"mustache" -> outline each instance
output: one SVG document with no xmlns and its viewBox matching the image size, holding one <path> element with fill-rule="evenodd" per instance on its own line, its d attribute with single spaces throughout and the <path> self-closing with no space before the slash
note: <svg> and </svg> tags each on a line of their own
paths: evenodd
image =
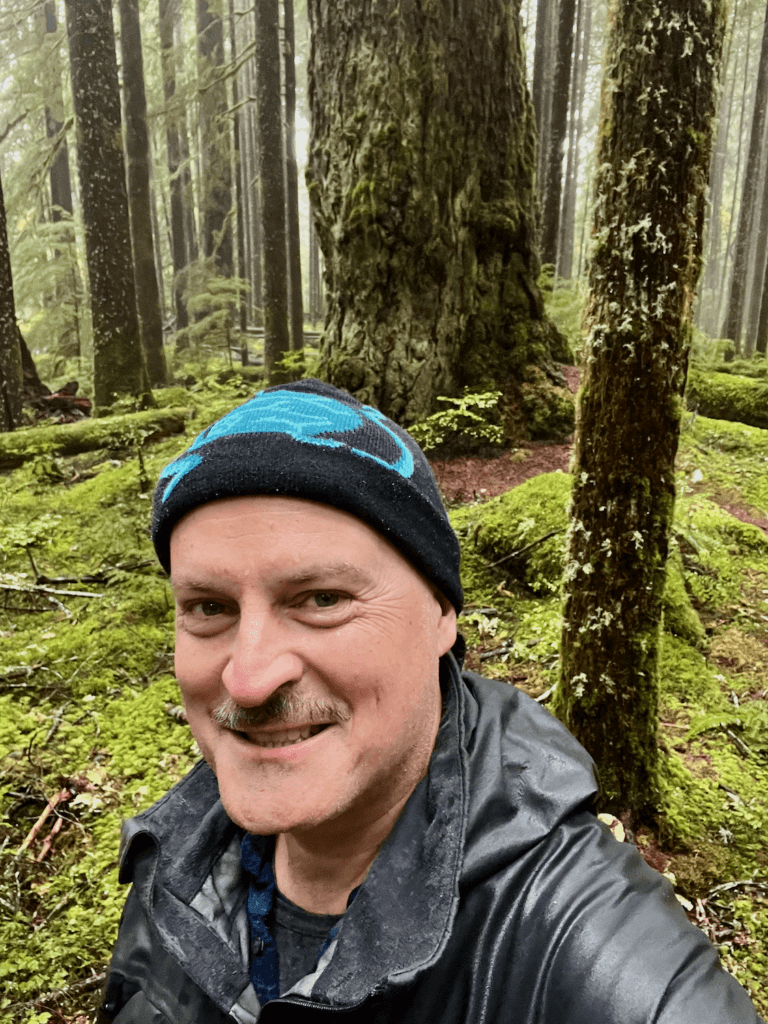
<svg viewBox="0 0 768 1024">
<path fill-rule="evenodd" d="M 245 726 L 257 727 L 279 723 L 288 728 L 304 725 L 339 724 L 348 721 L 351 716 L 347 709 L 339 705 L 313 700 L 308 700 L 277 694 L 259 706 L 253 707 L 243 707 L 229 697 L 211 711 L 211 717 L 218 724 L 232 731 L 241 731 Z"/>
</svg>

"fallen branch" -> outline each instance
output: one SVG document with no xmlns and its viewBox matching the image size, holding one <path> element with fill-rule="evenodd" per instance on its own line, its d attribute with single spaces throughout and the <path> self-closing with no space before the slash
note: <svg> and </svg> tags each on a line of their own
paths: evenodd
<svg viewBox="0 0 768 1024">
<path fill-rule="evenodd" d="M 74 583 L 91 584 L 108 584 L 112 581 L 113 573 L 117 571 L 132 572 L 156 564 L 153 559 L 147 559 L 140 562 L 113 566 L 102 572 L 80 576 L 70 576 L 50 577 L 43 575 L 36 575 L 36 585 L 53 585 Z"/>
<path fill-rule="evenodd" d="M 106 970 L 98 974 L 62 989 L 50 991 L 28 1001 L 14 1004 L 4 1008 L 4 1012 L 8 1013 L 28 1009 L 39 1009 L 50 1003 L 54 1003 L 98 989 L 106 980 Z"/>
<path fill-rule="evenodd" d="M 57 795 L 50 799 L 48 803 L 17 851 L 17 856 L 26 850 L 34 841 L 46 820 L 58 805 L 60 803 L 71 798 L 73 794 L 71 790 L 65 787 Z"/>
<path fill-rule="evenodd" d="M 544 542 L 552 537 L 565 532 L 565 529 L 558 529 L 549 532 L 541 537 L 533 541 L 521 548 L 507 555 L 496 561 L 489 564 L 489 568 L 493 568 L 518 558 L 536 546 Z"/>
<path fill-rule="evenodd" d="M 38 593 L 48 596 L 58 595 L 59 596 L 71 596 L 102 599 L 103 595 L 98 593 L 79 591 L 59 590 L 33 584 L 26 586 L 13 585 L 13 584 L 0 583 L 0 591 L 6 591 L 35 594 Z M 61 602 L 53 602 L 59 606 Z"/>
</svg>

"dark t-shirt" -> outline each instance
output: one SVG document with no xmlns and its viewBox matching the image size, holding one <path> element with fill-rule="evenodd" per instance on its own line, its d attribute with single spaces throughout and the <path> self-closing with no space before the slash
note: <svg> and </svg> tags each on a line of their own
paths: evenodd
<svg viewBox="0 0 768 1024">
<path fill-rule="evenodd" d="M 320 949 L 331 929 L 342 918 L 342 914 L 315 914 L 300 908 L 276 890 L 274 908 L 274 933 L 279 959 L 279 986 L 281 995 L 288 991 L 297 981 L 314 970 Z"/>
</svg>

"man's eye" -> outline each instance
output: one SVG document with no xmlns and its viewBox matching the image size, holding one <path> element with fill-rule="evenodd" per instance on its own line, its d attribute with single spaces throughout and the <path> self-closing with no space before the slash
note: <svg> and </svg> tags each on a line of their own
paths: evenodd
<svg viewBox="0 0 768 1024">
<path fill-rule="evenodd" d="M 330 608 L 337 604 L 340 600 L 339 595 L 324 591 L 314 593 L 312 597 L 315 604 L 318 608 Z"/>
<path fill-rule="evenodd" d="M 226 612 L 225 606 L 219 602 L 211 601 L 200 601 L 193 604 L 191 610 L 200 614 L 205 617 L 210 617 L 222 614 Z"/>
</svg>

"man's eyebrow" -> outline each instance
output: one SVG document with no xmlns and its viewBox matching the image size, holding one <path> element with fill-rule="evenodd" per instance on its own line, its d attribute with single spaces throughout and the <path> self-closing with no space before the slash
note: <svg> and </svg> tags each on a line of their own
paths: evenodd
<svg viewBox="0 0 768 1024">
<path fill-rule="evenodd" d="M 372 580 L 371 576 L 361 567 L 353 563 L 342 561 L 340 562 L 317 563 L 295 572 L 281 577 L 281 582 L 291 585 L 310 585 L 314 583 L 335 581 L 361 585 L 369 584 Z"/>
<path fill-rule="evenodd" d="M 357 585 L 369 585 L 372 581 L 370 574 L 358 565 L 345 561 L 315 563 L 291 573 L 284 574 L 277 572 L 272 575 L 281 583 L 294 586 L 309 585 L 318 583 L 345 582 Z M 175 577 L 171 575 L 170 583 L 174 590 L 181 589 L 191 592 L 209 592 L 216 589 L 217 582 L 192 576 L 187 577 L 181 574 Z"/>
</svg>

